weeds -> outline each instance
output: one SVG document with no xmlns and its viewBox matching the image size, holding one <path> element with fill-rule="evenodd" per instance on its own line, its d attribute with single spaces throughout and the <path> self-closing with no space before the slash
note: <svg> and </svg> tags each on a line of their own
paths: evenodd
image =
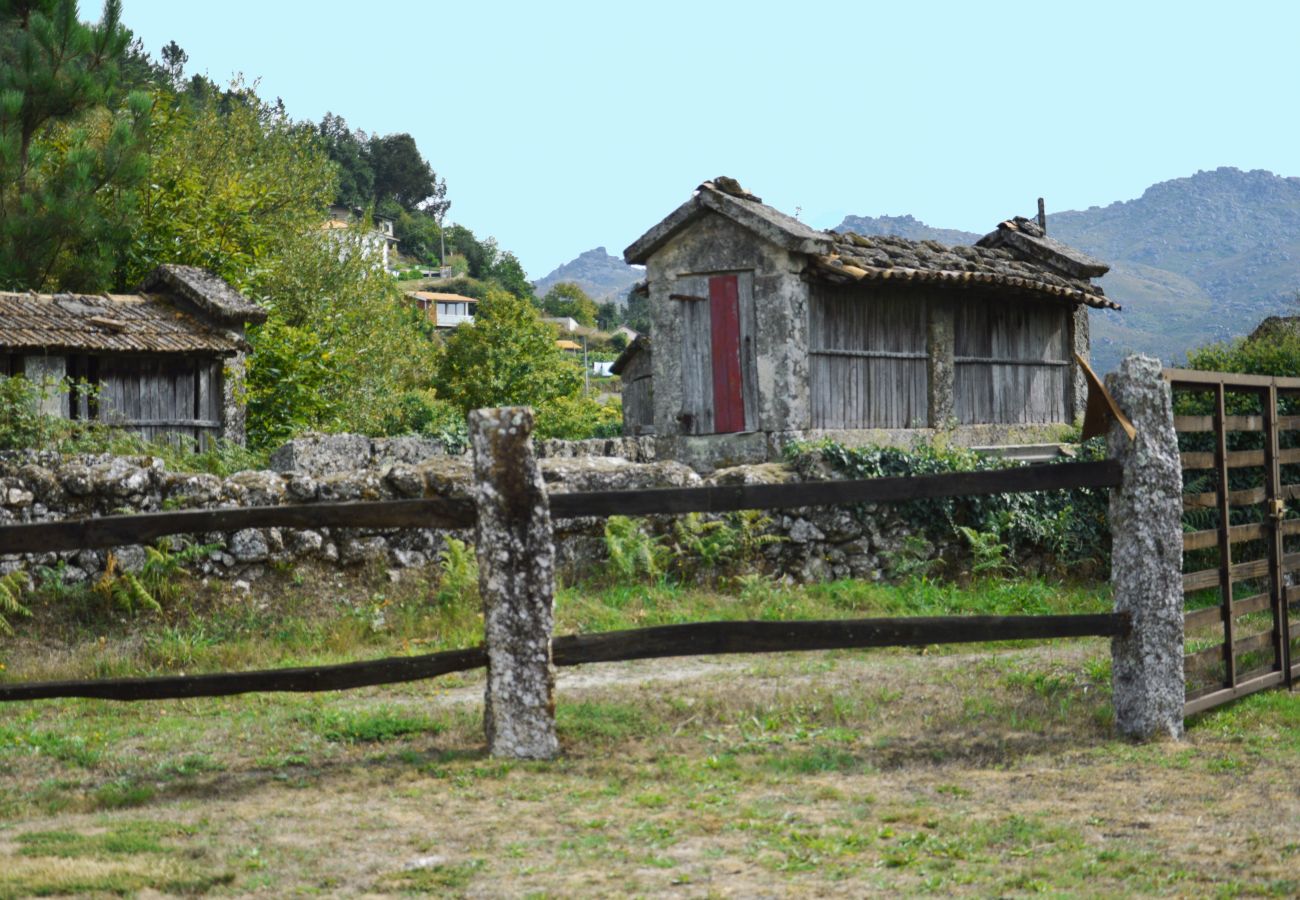
<svg viewBox="0 0 1300 900">
<path fill-rule="evenodd" d="M 464 542 L 454 538 L 447 538 L 437 560 L 440 575 L 436 600 L 442 606 L 464 605 L 471 602 L 477 605 L 479 600 L 478 583 L 478 566 L 476 554 Z"/>
<path fill-rule="evenodd" d="M 14 630 L 6 617 L 11 616 L 31 617 L 31 612 L 21 601 L 22 595 L 31 589 L 31 580 L 26 572 L 19 570 L 0 577 L 0 633 L 12 635 Z"/>
</svg>

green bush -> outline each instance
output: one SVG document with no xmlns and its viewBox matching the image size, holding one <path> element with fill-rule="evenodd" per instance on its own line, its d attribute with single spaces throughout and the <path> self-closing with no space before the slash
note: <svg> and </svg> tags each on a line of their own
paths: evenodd
<svg viewBox="0 0 1300 900">
<path fill-rule="evenodd" d="M 1108 495 L 1105 490 L 1077 489 L 1073 490 L 916 500 L 898 504 L 899 512 L 937 539 L 959 537 L 970 542 L 962 528 L 978 535 L 996 535 L 995 543 L 1005 545 L 1007 554 L 1048 553 L 1060 563 L 1102 565 L 1109 559 L 1109 531 L 1106 519 Z M 828 467 L 842 477 L 854 479 L 997 470 L 1020 464 L 982 455 L 961 448 L 924 446 L 912 450 L 883 447 L 851 448 L 828 441 L 791 447 L 791 463 L 807 477 Z M 1098 439 L 1083 444 L 1073 460 L 1082 461 L 1105 458 L 1104 442 Z"/>
</svg>

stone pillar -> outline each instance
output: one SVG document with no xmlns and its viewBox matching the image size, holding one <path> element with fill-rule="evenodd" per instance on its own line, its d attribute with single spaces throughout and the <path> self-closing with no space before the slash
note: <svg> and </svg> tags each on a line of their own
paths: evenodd
<svg viewBox="0 0 1300 900">
<path fill-rule="evenodd" d="M 955 315 L 951 302 L 932 297 L 928 306 L 927 321 L 927 339 L 928 427 L 946 430 L 956 424 L 954 393 L 955 377 Z"/>
<path fill-rule="evenodd" d="M 1069 329 L 1070 352 L 1090 362 L 1090 330 L 1089 307 L 1080 303 L 1074 309 L 1071 316 Z M 1067 401 L 1069 405 L 1071 420 L 1077 422 L 1081 421 L 1086 411 L 1088 391 L 1087 380 L 1082 368 L 1071 356 L 1070 361 L 1070 369 L 1072 376 L 1066 388 L 1068 393 Z"/>
<path fill-rule="evenodd" d="M 525 407 L 475 410 L 468 416 L 475 477 L 474 493 L 477 507 L 476 543 L 488 659 L 485 704 L 485 730 L 490 753 L 500 758 L 552 759 L 559 751 L 554 718 L 554 673 L 551 652 L 555 582 L 553 533 L 546 490 L 532 447 L 533 413 Z"/>
<path fill-rule="evenodd" d="M 1128 356 L 1107 379 L 1108 390 L 1136 428 L 1136 440 L 1130 441 L 1118 424 L 1112 424 L 1108 438 L 1109 454 L 1123 465 L 1123 484 L 1111 492 L 1109 513 L 1112 536 L 1112 580 L 1115 610 L 1130 615 L 1131 631 L 1127 636 L 1113 638 L 1113 702 L 1117 730 L 1126 737 L 1143 740 L 1161 736 L 1180 737 L 1183 731 L 1184 681 L 1184 621 L 1182 589 L 1182 482 L 1170 387 L 1162 378 L 1160 361 L 1146 356 Z"/>
</svg>

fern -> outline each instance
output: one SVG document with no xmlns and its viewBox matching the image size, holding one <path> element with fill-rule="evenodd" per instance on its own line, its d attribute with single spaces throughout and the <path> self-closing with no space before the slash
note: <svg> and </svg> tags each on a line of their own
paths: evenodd
<svg viewBox="0 0 1300 900">
<path fill-rule="evenodd" d="M 29 609 L 23 605 L 20 598 L 31 586 L 31 581 L 26 572 L 19 570 L 0 577 L 0 632 L 9 635 L 13 635 L 13 629 L 6 616 L 13 616 L 30 617 L 31 613 Z"/>
<path fill-rule="evenodd" d="M 608 558 L 608 567 L 612 576 L 619 580 L 634 581 L 643 578 L 657 580 L 663 577 L 663 561 L 666 551 L 659 538 L 648 534 L 637 520 L 622 516 L 613 516 L 606 520 L 604 537 Z"/>
<path fill-rule="evenodd" d="M 462 541 L 448 537 L 439 556 L 440 577 L 436 599 L 441 605 L 449 605 L 478 599 L 478 565 L 475 552 Z"/>
</svg>

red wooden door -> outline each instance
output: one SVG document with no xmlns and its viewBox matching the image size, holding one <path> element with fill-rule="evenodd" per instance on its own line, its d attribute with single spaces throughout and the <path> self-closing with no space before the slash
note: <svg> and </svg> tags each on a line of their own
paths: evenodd
<svg viewBox="0 0 1300 900">
<path fill-rule="evenodd" d="M 745 426 L 741 356 L 739 295 L 738 275 L 732 274 L 709 277 L 709 287 L 714 415 L 714 429 L 716 433 L 732 433 L 744 431 Z"/>
</svg>

